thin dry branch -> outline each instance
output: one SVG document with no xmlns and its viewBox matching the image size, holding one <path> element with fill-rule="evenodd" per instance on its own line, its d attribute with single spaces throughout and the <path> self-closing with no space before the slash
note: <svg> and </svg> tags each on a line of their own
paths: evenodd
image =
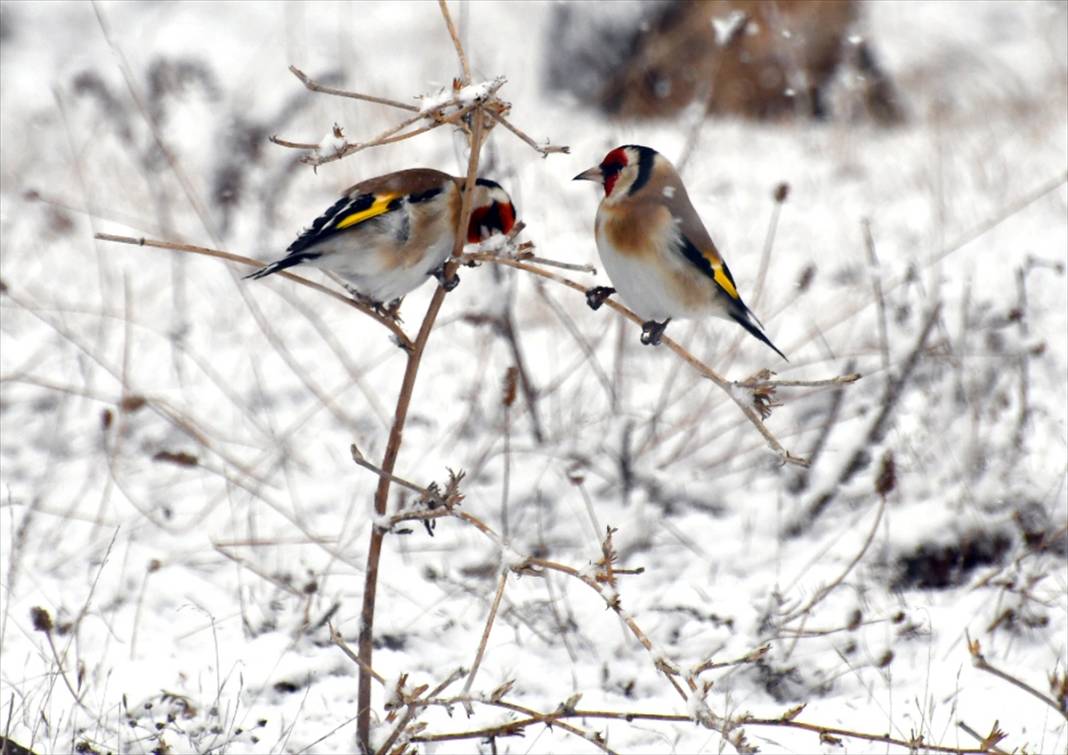
<svg viewBox="0 0 1068 755">
<path fill-rule="evenodd" d="M 881 281 L 881 271 L 869 220 L 865 217 L 861 222 L 865 245 L 870 267 L 870 275 L 877 308 L 877 320 L 879 328 L 879 339 L 883 370 L 888 376 L 890 367 L 889 344 L 886 307 Z"/>
<path fill-rule="evenodd" d="M 991 665 L 982 654 L 979 640 L 973 640 L 967 635 L 968 648 L 974 666 L 980 670 L 993 675 L 1011 684 L 1021 690 L 1033 696 L 1054 709 L 1068 721 L 1068 710 L 1063 709 L 1057 702 L 1021 680 Z"/>
<path fill-rule="evenodd" d="M 471 73 L 469 63 L 457 30 L 450 14 L 446 0 L 439 0 L 439 8 L 451 39 L 454 45 L 457 56 L 461 66 L 463 78 L 463 84 L 466 85 L 471 82 Z"/>
<path fill-rule="evenodd" d="M 262 267 L 265 263 L 261 261 L 224 251 L 180 243 L 102 233 L 97 233 L 94 237 L 98 240 L 163 249 L 212 257 L 256 268 Z M 283 269 L 276 274 L 331 297 L 350 306 L 371 318 L 390 331 L 404 348 L 409 349 L 413 343 L 396 322 L 380 314 L 370 307 L 339 292 Z"/>
<path fill-rule="evenodd" d="M 880 409 L 860 442 L 839 474 L 836 482 L 809 504 L 802 515 L 786 529 L 789 536 L 796 536 L 807 530 L 826 509 L 836 496 L 839 490 L 857 474 L 868 466 L 871 460 L 870 449 L 882 441 L 890 427 L 890 419 L 925 349 L 930 335 L 941 313 L 941 304 L 937 303 L 928 313 L 915 344 L 903 364 L 898 375 L 888 383 L 880 404 Z"/>
<path fill-rule="evenodd" d="M 712 381 L 730 397 L 762 436 L 782 462 L 804 467 L 808 462 L 804 459 L 794 455 L 784 448 L 762 421 L 757 405 L 757 398 L 750 388 L 742 383 L 728 381 L 690 353 L 687 349 L 666 334 L 660 341 L 704 377 Z M 470 260 L 504 265 L 528 272 L 558 283 L 585 295 L 587 288 L 576 282 L 531 264 L 527 261 L 488 253 L 473 253 L 465 256 Z M 603 303 L 636 324 L 641 325 L 643 321 L 628 308 L 613 299 L 608 299 Z M 852 382 L 860 378 L 859 374 L 854 373 L 822 381 L 794 381 L 800 385 L 821 385 Z M 750 402 L 743 400 L 746 395 L 750 396 Z"/>
<path fill-rule="evenodd" d="M 543 714 L 501 699 L 495 700 L 490 696 L 467 698 L 473 703 L 487 705 L 525 713 L 527 717 L 496 725 L 461 731 L 438 733 L 418 733 L 410 737 L 410 742 L 431 742 L 513 736 L 519 736 L 525 728 L 538 723 L 565 728 L 564 719 L 589 719 L 626 721 L 655 721 L 685 723 L 694 721 L 691 715 L 648 711 L 615 711 L 579 708 L 565 703 L 552 713 Z M 729 726 L 733 729 L 743 726 L 790 728 L 813 732 L 823 737 L 860 740 L 883 743 L 913 751 L 944 753 L 948 755 L 982 755 L 1001 752 L 996 747 L 972 748 L 951 747 L 928 743 L 918 736 L 908 740 L 891 736 L 837 727 L 832 727 L 796 720 L 797 708 L 781 717 L 772 719 L 744 716 L 731 720 Z M 462 703 L 464 698 L 435 699 L 429 695 L 421 704 L 449 707 Z M 977 739 L 985 740 L 976 734 Z"/>
<path fill-rule="evenodd" d="M 541 145 L 536 142 L 528 135 L 509 121 L 505 116 L 495 110 L 488 111 L 493 118 L 525 143 L 545 157 L 551 154 L 570 154 L 570 147 L 565 145 L 557 146 L 549 144 Z"/>
<path fill-rule="evenodd" d="M 288 70 L 302 82 L 305 87 L 311 91 L 384 105 L 413 112 L 418 112 L 419 108 L 410 104 L 387 98 L 369 95 L 340 89 L 321 84 L 313 80 L 297 67 L 290 65 Z"/>
<path fill-rule="evenodd" d="M 495 620 L 504 592 L 507 582 L 508 569 L 501 569 L 499 576 L 497 588 L 471 669 L 464 684 L 462 691 L 465 695 L 469 693 L 479 669 L 483 658 L 493 624 Z M 473 712 L 469 702 L 464 705 L 469 715 Z"/>
<path fill-rule="evenodd" d="M 859 550 L 838 576 L 829 583 L 819 588 L 805 604 L 780 619 L 782 626 L 802 617 L 806 617 L 812 609 L 838 587 L 858 564 L 868 550 L 875 537 L 886 507 L 886 496 L 880 496 L 875 518 L 868 534 Z"/>
</svg>

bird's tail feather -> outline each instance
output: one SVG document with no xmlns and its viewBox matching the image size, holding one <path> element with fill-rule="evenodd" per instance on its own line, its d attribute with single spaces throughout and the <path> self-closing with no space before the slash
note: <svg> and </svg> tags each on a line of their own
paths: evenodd
<svg viewBox="0 0 1068 755">
<path fill-rule="evenodd" d="M 755 322 L 755 316 L 752 316 L 748 308 L 743 305 L 741 307 L 732 309 L 729 313 L 730 317 L 756 338 L 764 343 L 777 353 L 780 357 L 789 363 L 789 360 L 784 353 L 775 346 Z"/>
<path fill-rule="evenodd" d="M 248 275 L 244 276 L 245 279 L 259 279 L 274 273 L 299 264 L 318 258 L 322 255 L 317 253 L 311 254 L 301 254 L 292 254 L 255 271 Z"/>
</svg>

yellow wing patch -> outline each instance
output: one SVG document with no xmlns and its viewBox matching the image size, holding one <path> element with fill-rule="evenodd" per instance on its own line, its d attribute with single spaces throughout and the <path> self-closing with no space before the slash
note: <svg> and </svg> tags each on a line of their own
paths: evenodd
<svg viewBox="0 0 1068 755">
<path fill-rule="evenodd" d="M 391 202 L 401 196 L 400 194 L 381 194 L 376 197 L 370 206 L 365 209 L 355 212 L 345 217 L 336 224 L 336 229 L 340 230 L 354 226 L 376 216 L 381 215 L 389 211 Z"/>
<path fill-rule="evenodd" d="M 727 295 L 733 299 L 738 300 L 740 297 L 731 279 L 729 273 L 725 272 L 724 267 L 720 264 L 710 259 L 706 256 L 712 268 L 714 280 Z"/>
</svg>

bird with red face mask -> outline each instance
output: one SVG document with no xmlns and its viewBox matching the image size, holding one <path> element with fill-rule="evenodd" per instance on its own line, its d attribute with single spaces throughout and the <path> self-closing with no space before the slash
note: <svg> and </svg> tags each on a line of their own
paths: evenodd
<svg viewBox="0 0 1068 755">
<path fill-rule="evenodd" d="M 344 281 L 352 293 L 379 307 L 406 295 L 434 275 L 450 290 L 459 281 L 456 275 L 449 282 L 443 279 L 444 266 L 452 251 L 462 203 L 465 179 L 430 169 L 409 169 L 366 180 L 353 186 L 290 245 L 285 256 L 245 277 L 257 279 L 302 263 L 334 273 Z M 494 181 L 478 177 L 473 190 L 471 217 L 465 241 L 473 244 L 494 233 L 506 234 L 515 226 L 516 212 L 508 193 Z"/>
<path fill-rule="evenodd" d="M 590 308 L 597 309 L 609 295 L 618 292 L 624 302 L 643 320 L 642 344 L 656 345 L 671 319 L 713 315 L 734 321 L 785 359 L 785 355 L 771 342 L 739 294 L 735 281 L 698 215 L 674 166 L 662 155 L 646 146 L 624 145 L 610 151 L 600 164 L 577 175 L 573 180 L 590 180 L 603 184 L 604 194 L 596 214 L 595 235 L 598 252 L 614 288 L 597 286 L 586 293 Z"/>
</svg>

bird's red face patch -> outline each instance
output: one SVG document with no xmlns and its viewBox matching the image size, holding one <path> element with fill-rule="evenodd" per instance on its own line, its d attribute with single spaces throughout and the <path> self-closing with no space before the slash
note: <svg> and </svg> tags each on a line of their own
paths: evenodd
<svg viewBox="0 0 1068 755">
<path fill-rule="evenodd" d="M 600 165 L 603 177 L 604 190 L 606 197 L 610 195 L 619 177 L 620 171 L 629 163 L 624 148 L 616 148 L 607 154 Z"/>
<path fill-rule="evenodd" d="M 515 225 L 515 208 L 510 202 L 500 202 L 494 201 L 489 205 L 476 208 L 472 211 L 468 229 L 467 243 L 477 243 L 481 241 L 484 235 L 490 235 L 495 231 L 507 235 Z"/>
</svg>

